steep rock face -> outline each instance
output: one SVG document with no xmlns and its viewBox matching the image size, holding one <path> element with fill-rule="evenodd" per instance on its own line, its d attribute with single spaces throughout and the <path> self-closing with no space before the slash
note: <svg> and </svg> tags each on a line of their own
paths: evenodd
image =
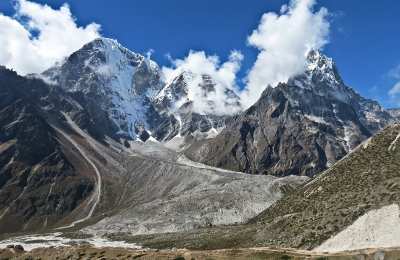
<svg viewBox="0 0 400 260">
<path fill-rule="evenodd" d="M 152 122 L 148 118 L 148 114 L 155 115 L 150 99 L 162 88 L 161 76 L 157 64 L 141 55 L 132 52 L 122 46 L 114 40 L 104 38 L 100 38 L 87 44 L 67 58 L 64 62 L 46 71 L 43 75 L 60 86 L 67 92 L 79 96 L 81 106 L 88 110 L 91 117 L 96 118 L 98 112 L 108 118 L 110 122 L 104 119 L 98 121 L 103 126 L 105 122 L 108 129 L 107 135 L 115 137 L 135 138 L 139 132 L 138 128 L 142 125 L 150 130 Z M 92 107 L 95 107 L 97 111 L 93 111 Z"/>
<path fill-rule="evenodd" d="M 217 93 L 216 84 L 211 76 L 207 75 L 197 75 L 189 71 L 184 71 L 173 79 L 171 82 L 167 83 L 154 99 L 154 104 L 158 110 L 173 116 L 177 122 L 173 131 L 168 135 L 164 137 L 165 142 L 176 136 L 188 137 L 185 142 L 191 142 L 190 138 L 192 139 L 205 139 L 212 138 L 224 128 L 226 119 L 230 117 L 220 110 L 219 105 L 215 103 L 215 96 L 221 94 L 224 96 L 225 104 L 223 104 L 225 108 L 231 108 L 231 111 L 237 111 L 241 108 L 240 97 L 232 90 L 227 88 L 222 90 L 222 93 Z M 207 103 L 207 108 L 199 107 L 194 99 L 203 99 L 202 104 Z M 188 84 L 193 85 L 189 88 Z"/>
<path fill-rule="evenodd" d="M 192 137 L 208 136 L 208 132 L 221 126 L 225 117 L 217 116 L 213 113 L 201 114 L 194 112 L 193 103 L 186 85 L 190 78 L 190 73 L 184 73 L 169 83 L 164 82 L 159 68 L 157 64 L 141 55 L 130 51 L 114 40 L 105 38 L 99 38 L 87 44 L 71 55 L 63 62 L 45 71 L 41 76 L 58 86 L 71 95 L 87 114 L 90 118 L 83 118 L 81 114 L 74 115 L 73 119 L 83 128 L 89 131 L 100 140 L 108 136 L 117 140 L 121 139 L 139 139 L 145 142 L 150 136 L 160 141 L 168 141 L 175 137 Z M 215 91 L 215 84 L 209 76 L 202 74 L 202 80 L 198 85 L 204 95 L 212 95 Z M 227 90 L 227 102 L 239 102 L 239 97 Z"/>
<path fill-rule="evenodd" d="M 89 171 L 80 160 L 79 154 L 72 150 L 65 141 L 61 139 L 49 123 L 41 106 L 46 104 L 51 95 L 47 86 L 40 80 L 21 78 L 13 72 L 0 67 L 0 218 L 0 232 L 4 234 L 9 232 L 39 230 L 61 224 L 83 203 L 93 189 L 93 182 L 90 176 L 85 174 Z M 55 112 L 54 117 L 59 117 Z"/>
<path fill-rule="evenodd" d="M 224 168 L 252 173 L 270 174 L 279 176 L 292 174 L 312 176 L 322 171 L 344 156 L 362 141 L 392 121 L 391 115 L 381 108 L 378 103 L 363 98 L 343 83 L 332 60 L 317 52 L 311 52 L 308 58 L 308 65 L 305 73 L 293 78 L 286 84 L 280 84 L 273 88 L 269 87 L 264 92 L 258 102 L 243 113 L 231 119 L 228 125 L 216 138 L 195 143 L 185 152 L 191 159 L 215 166 Z"/>
<path fill-rule="evenodd" d="M 173 110 L 178 110 L 189 103 L 196 103 L 194 99 L 202 99 L 207 106 L 206 108 L 194 105 L 196 113 L 219 115 L 223 115 L 225 111 L 220 111 L 221 104 L 216 104 L 216 96 L 220 95 L 224 98 L 218 98 L 218 100 L 224 100 L 223 106 L 227 108 L 231 108 L 231 112 L 240 110 L 241 106 L 240 102 L 240 98 L 235 92 L 235 91 L 227 87 L 217 86 L 217 84 L 211 76 L 206 74 L 198 75 L 190 71 L 183 71 L 170 82 L 167 82 L 165 86 L 158 94 L 155 98 L 155 102 L 159 107 L 166 108 Z"/>
</svg>

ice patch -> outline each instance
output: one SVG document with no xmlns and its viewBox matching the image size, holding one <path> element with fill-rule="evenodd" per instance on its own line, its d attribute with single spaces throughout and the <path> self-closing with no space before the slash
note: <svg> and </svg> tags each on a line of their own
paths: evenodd
<svg viewBox="0 0 400 260">
<path fill-rule="evenodd" d="M 306 118 L 314 122 L 322 124 L 328 124 L 324 119 L 323 117 L 320 117 L 312 115 L 305 115 Z"/>
<path fill-rule="evenodd" d="M 351 127 L 344 125 L 344 136 L 343 140 L 344 140 L 346 144 L 347 152 L 350 152 L 351 150 L 351 136 L 353 135 L 353 131 Z"/>
</svg>

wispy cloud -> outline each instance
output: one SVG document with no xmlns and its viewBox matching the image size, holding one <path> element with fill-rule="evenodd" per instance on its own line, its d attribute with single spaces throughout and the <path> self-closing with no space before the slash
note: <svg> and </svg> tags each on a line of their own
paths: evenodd
<svg viewBox="0 0 400 260">
<path fill-rule="evenodd" d="M 400 80 L 400 64 L 390 70 L 389 71 L 387 75 L 388 75 L 388 77 L 393 79 Z"/>
<path fill-rule="evenodd" d="M 390 79 L 394 80 L 395 82 L 394 84 L 388 92 L 389 97 L 390 96 L 392 103 L 394 103 L 399 106 L 400 102 L 400 64 L 390 70 L 387 75 L 389 78 Z"/>
<path fill-rule="evenodd" d="M 398 82 L 389 90 L 388 94 L 393 97 L 394 97 L 400 94 L 400 82 Z"/>
<path fill-rule="evenodd" d="M 155 50 L 154 49 L 151 49 L 147 50 L 146 54 L 146 58 L 149 59 L 151 59 L 151 56 L 154 54 Z"/>
<path fill-rule="evenodd" d="M 56 10 L 47 5 L 43 5 L 26 0 L 17 0 L 15 6 L 15 15 L 11 17 L 0 13 L 0 64 L 4 65 L 15 70 L 20 74 L 35 73 L 41 72 L 90 41 L 100 36 L 100 25 L 93 23 L 82 27 L 77 25 L 75 18 L 72 15 L 69 7 L 66 3 Z"/>
</svg>

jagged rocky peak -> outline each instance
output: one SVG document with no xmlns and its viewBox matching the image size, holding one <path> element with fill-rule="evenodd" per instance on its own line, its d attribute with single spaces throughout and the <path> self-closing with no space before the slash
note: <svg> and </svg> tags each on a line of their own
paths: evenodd
<svg viewBox="0 0 400 260">
<path fill-rule="evenodd" d="M 311 50 L 308 55 L 307 58 L 306 74 L 314 76 L 324 76 L 321 78 L 317 78 L 320 80 L 326 80 L 336 84 L 342 84 L 343 82 L 339 74 L 335 63 L 332 58 L 326 56 L 319 51 L 315 50 Z"/>
<path fill-rule="evenodd" d="M 170 82 L 165 83 L 159 66 L 153 61 L 124 47 L 115 40 L 104 38 L 99 38 L 88 43 L 60 63 L 46 71 L 42 75 L 66 91 L 74 95 L 78 103 L 91 114 L 91 118 L 86 118 L 81 126 L 86 125 L 99 114 L 103 115 L 101 120 L 94 121 L 99 122 L 98 127 L 102 127 L 106 120 L 111 121 L 108 135 L 116 139 L 139 139 L 143 141 L 147 140 L 150 135 L 159 141 L 171 139 L 178 133 L 178 129 L 186 126 L 188 135 L 200 128 L 199 121 L 209 120 L 193 114 L 194 113 L 192 105 L 193 97 L 189 90 L 189 84 L 193 84 L 193 80 L 198 80 L 199 76 L 189 72 L 183 72 Z M 215 84 L 212 78 L 205 75 L 200 75 L 199 88 L 207 95 L 206 91 L 215 92 Z"/>
<path fill-rule="evenodd" d="M 329 94 L 334 96 L 343 100 L 348 100 L 348 90 L 345 86 L 343 81 L 339 73 L 335 63 L 332 58 L 328 57 L 319 51 L 315 50 L 311 50 L 307 56 L 305 67 L 305 71 L 299 75 L 293 77 L 288 80 L 288 84 L 307 89 L 312 89 L 318 92 L 325 94 Z"/>
<path fill-rule="evenodd" d="M 197 111 L 194 103 L 196 98 L 203 98 L 207 100 L 212 92 L 215 92 L 216 84 L 214 80 L 211 76 L 203 74 L 203 75 L 196 74 L 190 71 L 183 71 L 166 83 L 164 87 L 153 100 L 156 108 L 161 113 L 169 115 L 174 120 L 162 124 L 164 131 L 166 128 L 168 133 L 156 139 L 163 140 L 169 140 L 176 136 L 180 138 L 182 137 L 197 138 L 203 139 L 215 135 L 216 129 L 220 129 L 224 127 L 225 116 L 219 116 L 211 111 L 206 111 L 209 113 L 204 113 Z M 214 106 L 210 101 L 210 107 Z M 155 134 L 161 131 L 159 130 L 153 134 Z M 193 88 L 197 88 L 195 91 Z"/>
<path fill-rule="evenodd" d="M 177 104 L 177 102 L 182 102 L 181 105 L 189 101 L 189 94 L 188 83 L 193 79 L 193 74 L 188 72 L 184 71 L 174 78 L 171 82 L 167 82 L 163 89 L 158 93 L 154 100 L 157 105 L 162 109 L 169 108 L 169 109 L 174 108 Z"/>
<path fill-rule="evenodd" d="M 124 47 L 115 40 L 106 38 L 99 38 L 88 43 L 71 55 L 61 63 L 48 70 L 43 73 L 45 77 L 61 86 L 65 91 L 75 93 L 81 95 L 80 101 L 85 103 L 85 107 L 93 112 L 95 106 L 106 112 L 117 128 L 116 134 L 128 138 L 136 138 L 137 136 L 134 125 L 137 123 L 144 125 L 148 130 L 148 114 L 153 113 L 152 108 L 151 99 L 159 92 L 163 85 L 160 69 L 155 62 L 139 54 L 133 52 Z"/>
<path fill-rule="evenodd" d="M 110 88 L 116 85 L 121 88 L 125 88 L 134 94 L 139 95 L 145 94 L 150 96 L 161 89 L 161 74 L 157 64 L 141 55 L 133 52 L 124 47 L 115 40 L 107 38 L 98 38 L 88 43 L 68 57 L 67 59 L 46 71 L 43 74 L 52 80 L 58 82 L 69 91 L 79 91 L 90 92 L 95 90 L 99 91 L 108 92 L 104 87 Z M 93 86 L 89 80 L 102 81 L 97 83 L 104 83 Z M 110 85 L 110 81 L 115 84 Z"/>
<path fill-rule="evenodd" d="M 241 107 L 240 98 L 234 91 L 228 87 L 221 87 L 215 79 L 211 75 L 205 74 L 198 74 L 191 71 L 184 70 L 170 80 L 153 100 L 157 110 L 169 115 L 175 119 L 167 124 L 163 124 L 164 128 L 171 129 L 167 135 L 161 140 L 169 140 L 175 136 L 182 137 L 187 137 L 197 139 L 208 139 L 213 137 L 221 131 L 225 126 L 225 121 L 231 116 L 223 113 L 228 110 L 233 111 L 239 111 Z M 223 95 L 224 105 L 217 101 L 220 100 Z"/>
<path fill-rule="evenodd" d="M 230 120 L 222 132 L 213 139 L 207 142 L 197 142 L 185 152 L 189 158 L 214 166 L 240 171 L 278 175 L 292 174 L 313 176 L 330 166 L 357 146 L 364 140 L 392 122 L 393 117 L 382 108 L 377 102 L 362 97 L 352 89 L 344 84 L 332 59 L 327 57 L 319 52 L 314 51 L 309 54 L 305 72 L 291 79 L 286 83 L 281 83 L 274 87 L 268 87 L 257 102 L 247 110 Z"/>
<path fill-rule="evenodd" d="M 361 123 L 372 133 L 377 131 L 389 123 L 393 122 L 393 118 L 385 109 L 380 106 L 378 102 L 363 97 L 350 87 L 346 85 L 340 75 L 336 65 L 332 58 L 328 57 L 319 51 L 311 50 L 307 57 L 306 71 L 300 75 L 294 77 L 289 80 L 287 85 L 291 87 L 294 86 L 303 89 L 303 91 L 309 90 L 315 95 L 322 96 L 330 101 L 328 103 L 338 103 L 333 110 L 336 114 L 339 111 L 336 106 L 342 106 L 342 102 L 352 107 Z M 326 112 L 321 112 L 318 114 L 312 114 L 315 116 L 322 116 Z M 298 89 L 294 88 L 290 92 L 298 92 Z M 347 121 L 343 117 L 342 120 Z"/>
<path fill-rule="evenodd" d="M 228 87 L 216 86 L 218 84 L 212 76 L 207 74 L 197 74 L 191 71 L 183 71 L 171 80 L 172 81 L 166 83 L 164 88 L 159 93 L 155 99 L 155 102 L 159 107 L 171 109 L 175 111 L 180 109 L 185 111 L 190 110 L 197 113 L 205 115 L 208 114 L 219 114 L 218 107 L 216 103 L 217 96 L 223 95 L 224 97 L 225 106 L 231 106 L 239 111 L 241 105 L 240 98 L 236 92 Z M 195 103 L 193 106 L 195 99 L 202 99 L 204 103 L 208 103 L 208 109 L 205 111 L 197 111 Z"/>
</svg>

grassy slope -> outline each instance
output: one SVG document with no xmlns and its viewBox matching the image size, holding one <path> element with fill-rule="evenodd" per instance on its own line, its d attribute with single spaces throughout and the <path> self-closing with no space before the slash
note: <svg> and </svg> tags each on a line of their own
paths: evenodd
<svg viewBox="0 0 400 260">
<path fill-rule="evenodd" d="M 390 146 L 400 132 L 400 124 L 386 128 L 343 160 L 339 162 L 312 182 L 279 201 L 272 207 L 266 210 L 253 221 L 264 224 L 274 231 L 273 236 L 267 236 L 274 240 L 274 244 L 293 247 L 310 248 L 314 247 L 351 224 L 359 217 L 371 209 L 375 209 L 390 204 L 400 202 L 400 138 L 395 145 Z"/>
</svg>

